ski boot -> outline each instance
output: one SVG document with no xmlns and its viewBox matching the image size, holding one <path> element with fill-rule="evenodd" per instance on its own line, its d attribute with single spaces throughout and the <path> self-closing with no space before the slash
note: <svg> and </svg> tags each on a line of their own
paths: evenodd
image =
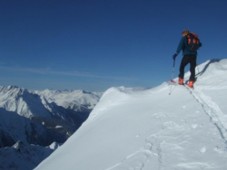
<svg viewBox="0 0 227 170">
<path fill-rule="evenodd" d="M 187 85 L 189 86 L 187 87 L 193 88 L 194 86 L 194 81 L 192 81 L 190 80 Z"/>
<path fill-rule="evenodd" d="M 179 77 L 178 82 L 179 85 L 184 85 L 184 79 Z"/>
</svg>

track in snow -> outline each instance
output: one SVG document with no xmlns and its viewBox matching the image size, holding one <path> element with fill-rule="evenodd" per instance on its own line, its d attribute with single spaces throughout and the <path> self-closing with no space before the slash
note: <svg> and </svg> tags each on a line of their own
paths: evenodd
<svg viewBox="0 0 227 170">
<path fill-rule="evenodd" d="M 206 114 L 208 115 L 211 121 L 215 126 L 218 130 L 219 131 L 222 138 L 225 142 L 226 146 L 227 144 L 227 130 L 224 124 L 219 118 L 219 117 L 224 115 L 224 114 L 218 105 L 207 96 L 205 94 L 198 90 L 193 90 L 186 87 L 187 89 L 190 93 L 201 106 Z"/>
</svg>

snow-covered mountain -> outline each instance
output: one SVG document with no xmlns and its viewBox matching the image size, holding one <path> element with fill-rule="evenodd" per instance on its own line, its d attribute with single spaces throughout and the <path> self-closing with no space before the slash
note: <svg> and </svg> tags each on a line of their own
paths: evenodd
<svg viewBox="0 0 227 170">
<path fill-rule="evenodd" d="M 175 84 L 166 82 L 155 88 L 139 90 L 122 87 L 109 89 L 105 92 L 85 123 L 81 126 L 79 130 L 74 134 L 59 148 L 38 166 L 35 170 L 59 170 L 66 169 L 89 170 L 124 170 L 128 169 L 139 170 L 184 170 L 191 169 L 195 170 L 208 169 L 222 170 L 227 169 L 227 108 L 226 104 L 227 98 L 227 59 L 221 60 L 211 60 L 204 63 L 197 67 L 197 81 L 193 90 L 186 87 Z M 189 74 L 187 74 L 186 79 L 188 78 Z"/>
<path fill-rule="evenodd" d="M 93 108 L 99 100 L 101 93 L 96 93 L 86 92 L 81 90 L 67 91 L 46 90 L 42 91 L 32 91 L 14 86 L 10 86 L 6 87 L 2 86 L 0 88 L 0 165 L 0 169 L 31 169 L 52 152 L 55 148 L 48 146 L 55 142 L 62 143 L 72 134 L 76 131 L 87 118 Z M 20 143 L 17 148 L 13 147 L 16 143 Z"/>
<path fill-rule="evenodd" d="M 78 111 L 82 111 L 85 109 L 93 109 L 102 94 L 102 93 L 93 92 L 89 92 L 82 90 L 71 90 L 73 91 L 66 90 L 62 91 L 56 90 L 47 90 L 49 89 L 42 91 L 37 91 L 35 92 L 41 96 L 45 97 L 48 101 L 50 103 L 54 102 L 58 105 L 63 107 L 67 109 L 72 109 Z"/>
</svg>

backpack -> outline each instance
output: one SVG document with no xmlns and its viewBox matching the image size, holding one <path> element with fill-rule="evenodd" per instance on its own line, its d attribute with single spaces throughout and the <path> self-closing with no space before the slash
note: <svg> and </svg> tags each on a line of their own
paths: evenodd
<svg viewBox="0 0 227 170">
<path fill-rule="evenodd" d="M 200 41 L 197 35 L 193 33 L 190 33 L 186 35 L 186 41 L 187 39 L 186 43 L 187 42 L 186 44 L 187 48 L 191 51 L 195 51 L 199 49 L 198 48 L 200 47 Z"/>
</svg>

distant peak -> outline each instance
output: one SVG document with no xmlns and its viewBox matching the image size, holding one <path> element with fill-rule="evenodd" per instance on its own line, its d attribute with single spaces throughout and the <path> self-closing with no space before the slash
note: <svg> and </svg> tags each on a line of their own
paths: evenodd
<svg viewBox="0 0 227 170">
<path fill-rule="evenodd" d="M 14 89 L 18 89 L 21 88 L 15 85 L 10 85 L 8 86 L 7 87 L 8 90 Z"/>
</svg>

